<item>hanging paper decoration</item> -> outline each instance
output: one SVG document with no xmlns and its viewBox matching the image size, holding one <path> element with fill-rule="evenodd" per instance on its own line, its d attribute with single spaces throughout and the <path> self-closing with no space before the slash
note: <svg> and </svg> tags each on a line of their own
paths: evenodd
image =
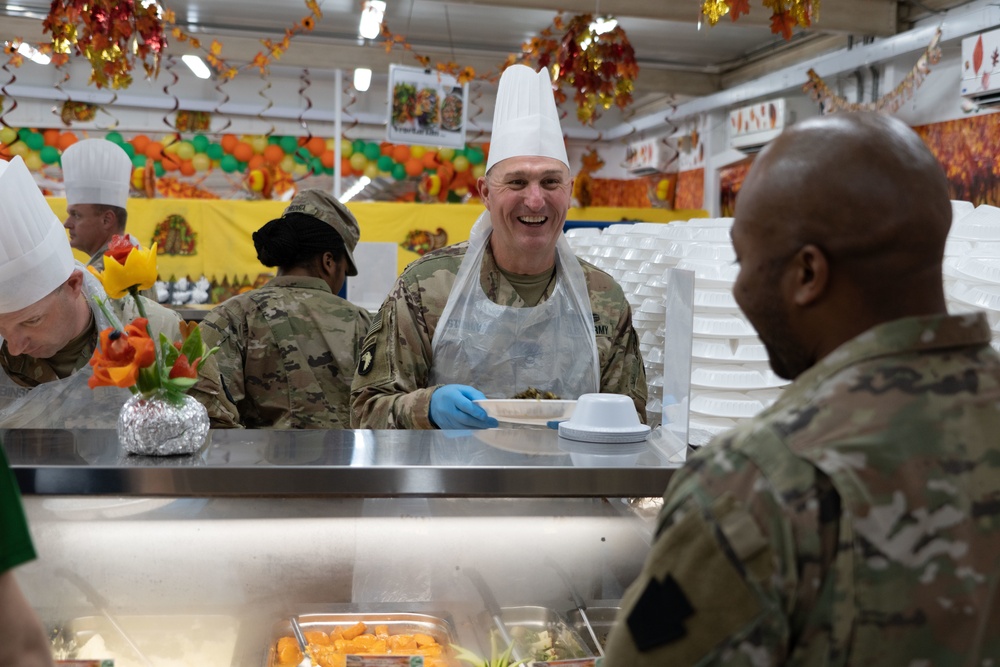
<svg viewBox="0 0 1000 667">
<path fill-rule="evenodd" d="M 65 55 L 72 53 L 86 57 L 91 65 L 91 82 L 98 87 L 127 88 L 132 82 L 132 71 L 136 61 L 140 61 L 147 75 L 154 78 L 158 70 L 160 55 L 167 44 L 157 3 L 136 2 L 132 0 L 53 0 L 49 13 L 43 23 L 43 32 L 52 34 L 52 45 L 55 53 Z"/>
<path fill-rule="evenodd" d="M 785 40 L 791 39 L 793 29 L 797 26 L 804 28 L 810 27 L 813 21 L 818 19 L 820 0 L 762 0 L 761 5 L 771 10 L 770 26 L 772 33 L 782 35 Z M 714 26 L 722 17 L 728 14 L 734 23 L 740 16 L 750 12 L 749 0 L 702 0 L 702 15 Z"/>
<path fill-rule="evenodd" d="M 191 111 L 182 109 L 177 111 L 174 124 L 178 132 L 199 132 L 209 130 L 211 122 L 211 113 L 202 111 Z"/>
<path fill-rule="evenodd" d="M 0 92 L 5 98 L 9 98 L 11 103 L 9 107 L 5 105 L 0 112 L 0 125 L 6 128 L 10 127 L 6 119 L 9 114 L 17 108 L 18 104 L 15 98 L 9 96 L 7 87 L 15 83 L 17 78 L 15 74 L 9 69 L 9 64 L 18 67 L 24 59 L 17 51 L 17 45 L 12 42 L 5 45 L 5 53 L 9 58 L 7 62 L 3 64 L 2 68 L 5 73 L 9 74 L 9 79 L 0 86 Z"/>
<path fill-rule="evenodd" d="M 66 100 L 60 107 L 59 114 L 62 121 L 66 126 L 70 126 L 75 122 L 89 122 L 94 120 L 99 108 L 96 104 Z"/>
<path fill-rule="evenodd" d="M 167 56 L 164 68 L 165 72 L 169 75 L 170 81 L 164 85 L 162 89 L 165 95 L 172 99 L 172 105 L 162 117 L 162 121 L 169 129 L 179 131 L 175 124 L 170 121 L 170 115 L 174 113 L 179 109 L 180 101 L 176 94 L 170 93 L 170 88 L 178 82 L 179 78 L 174 69 L 177 60 L 172 56 Z"/>
<path fill-rule="evenodd" d="M 875 101 L 867 103 L 854 103 L 836 94 L 812 68 L 808 72 L 809 82 L 802 88 L 813 100 L 821 104 L 825 113 L 867 111 L 874 111 L 891 114 L 895 112 L 907 101 L 912 98 L 915 92 L 922 84 L 930 72 L 931 66 L 937 64 L 941 58 L 940 40 L 943 32 L 938 28 L 930 43 L 913 67 L 894 89 Z"/>
</svg>

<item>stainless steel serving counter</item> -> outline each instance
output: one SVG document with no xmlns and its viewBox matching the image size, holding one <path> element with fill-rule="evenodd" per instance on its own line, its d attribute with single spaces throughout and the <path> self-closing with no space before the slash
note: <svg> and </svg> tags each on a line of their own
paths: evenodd
<svg viewBox="0 0 1000 667">
<path fill-rule="evenodd" d="M 121 449 L 114 430 L 0 430 L 0 438 L 23 493 L 31 495 L 107 495 L 181 497 L 247 496 L 249 489 L 257 497 L 452 497 L 513 498 L 572 497 L 637 497 L 662 495 L 672 471 L 684 461 L 685 447 L 673 436 L 657 428 L 644 444 L 602 445 L 564 440 L 552 429 L 497 429 L 485 431 L 279 431 L 215 430 L 199 453 L 177 457 L 130 456 Z"/>
</svg>

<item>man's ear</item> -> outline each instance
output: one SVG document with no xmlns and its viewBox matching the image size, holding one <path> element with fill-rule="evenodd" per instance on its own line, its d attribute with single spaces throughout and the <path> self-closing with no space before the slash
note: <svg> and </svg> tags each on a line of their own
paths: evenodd
<svg viewBox="0 0 1000 667">
<path fill-rule="evenodd" d="M 82 292 L 84 277 L 82 271 L 78 269 L 74 269 L 64 284 L 70 289 L 73 297 L 79 296 Z"/>
<path fill-rule="evenodd" d="M 109 208 L 102 213 L 102 224 L 109 234 L 122 234 L 125 232 L 120 232 L 117 220 L 117 216 L 115 215 L 114 211 Z"/>
<path fill-rule="evenodd" d="M 828 259 L 825 254 L 819 247 L 812 244 L 807 244 L 798 251 L 792 261 L 792 268 L 794 272 L 793 301 L 798 306 L 808 306 L 813 304 L 825 295 L 829 287 L 830 268 Z"/>
</svg>

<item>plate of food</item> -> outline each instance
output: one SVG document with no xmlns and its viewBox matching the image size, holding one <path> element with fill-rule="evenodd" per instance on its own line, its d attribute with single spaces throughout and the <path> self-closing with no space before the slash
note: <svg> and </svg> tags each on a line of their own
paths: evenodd
<svg viewBox="0 0 1000 667">
<path fill-rule="evenodd" d="M 576 400 L 565 400 L 554 398 L 532 398 L 497 399 L 484 399 L 473 401 L 479 405 L 491 416 L 495 418 L 500 422 L 545 426 L 551 421 L 562 421 L 570 418 L 576 406 Z M 541 396 L 551 395 L 547 393 Z"/>
<path fill-rule="evenodd" d="M 462 96 L 452 93 L 444 97 L 441 106 L 441 126 L 444 130 L 451 131 L 459 131 L 462 125 L 463 111 L 463 107 Z"/>
</svg>

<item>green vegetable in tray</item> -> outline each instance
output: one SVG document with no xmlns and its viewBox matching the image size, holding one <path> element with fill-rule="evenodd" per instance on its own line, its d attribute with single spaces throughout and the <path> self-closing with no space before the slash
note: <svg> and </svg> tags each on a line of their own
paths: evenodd
<svg viewBox="0 0 1000 667">
<path fill-rule="evenodd" d="M 499 649 L 495 632 L 490 632 L 491 652 L 489 660 L 484 659 L 471 651 L 455 644 L 451 644 L 451 648 L 455 651 L 456 656 L 458 660 L 466 662 L 476 667 L 518 667 L 526 662 L 526 660 L 520 660 L 513 662 L 511 656 L 514 646 L 512 642 L 502 653 L 498 653 Z"/>
</svg>

